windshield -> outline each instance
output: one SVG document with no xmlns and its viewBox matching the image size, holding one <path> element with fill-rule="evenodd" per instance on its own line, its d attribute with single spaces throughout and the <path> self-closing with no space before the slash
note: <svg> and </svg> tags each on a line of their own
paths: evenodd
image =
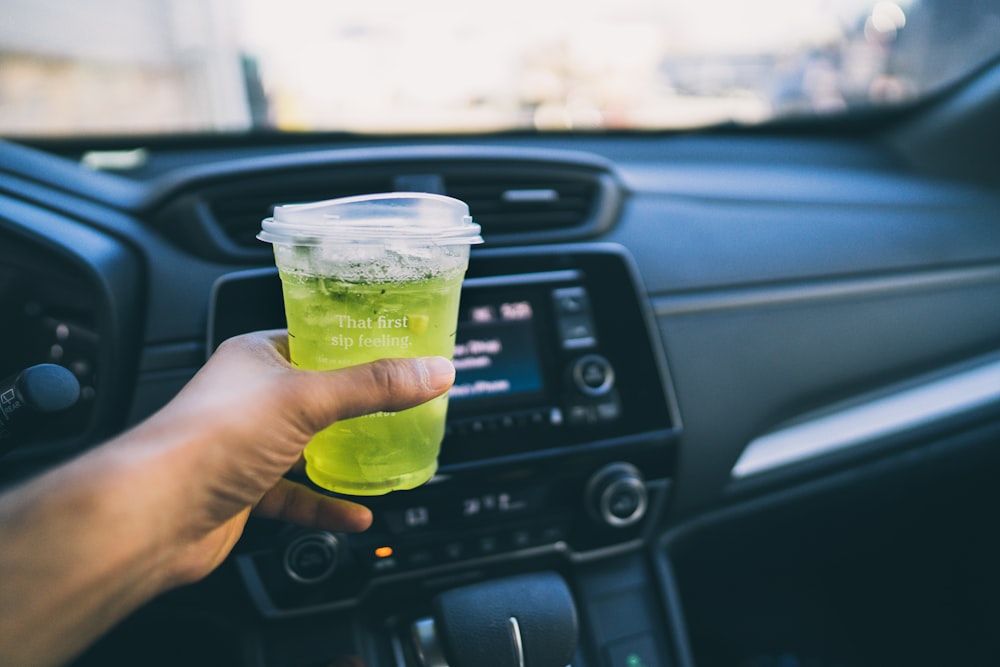
<svg viewBox="0 0 1000 667">
<path fill-rule="evenodd" d="M 777 119 L 845 114 L 853 110 L 905 104 L 941 88 L 992 58 L 1000 48 L 1000 6 L 977 0 L 511 0 L 483 3 L 460 0 L 366 0 L 359 2 L 309 0 L 0 0 L 0 134 L 8 137 L 242 132 L 261 129 L 298 132 L 417 133 L 691 128 L 729 122 L 752 125 Z"/>
</svg>

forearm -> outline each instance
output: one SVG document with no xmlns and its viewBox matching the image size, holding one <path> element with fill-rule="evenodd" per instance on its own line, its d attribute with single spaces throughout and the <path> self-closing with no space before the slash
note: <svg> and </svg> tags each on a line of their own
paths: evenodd
<svg viewBox="0 0 1000 667">
<path fill-rule="evenodd" d="M 0 497 L 0 665 L 57 665 L 66 662 L 131 612 L 167 588 L 198 580 L 220 564 L 236 542 L 253 507 L 267 516 L 325 530 L 364 530 L 372 520 L 367 508 L 322 494 L 281 478 L 299 459 L 311 436 L 334 421 L 375 411 L 407 409 L 443 393 L 454 380 L 454 369 L 446 359 L 387 360 L 323 373 L 294 370 L 280 353 L 284 335 L 272 332 L 235 338 L 222 345 L 205 367 L 170 404 L 130 432 Z"/>
<path fill-rule="evenodd" d="M 0 665 L 57 665 L 69 660 L 125 616 L 173 583 L 170 545 L 166 544 L 168 513 L 155 512 L 163 487 L 144 479 L 151 462 L 134 460 L 147 454 L 129 451 L 122 445 L 98 449 L 61 468 L 36 479 L 0 498 L 0 533 L 4 542 L 0 547 Z"/>
</svg>

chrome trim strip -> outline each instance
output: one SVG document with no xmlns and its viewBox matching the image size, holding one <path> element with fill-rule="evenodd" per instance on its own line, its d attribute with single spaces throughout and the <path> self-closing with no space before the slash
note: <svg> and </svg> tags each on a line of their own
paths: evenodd
<svg viewBox="0 0 1000 667">
<path fill-rule="evenodd" d="M 508 627 L 512 641 L 517 662 L 517 667 L 525 667 L 525 661 L 522 639 L 518 621 L 515 616 L 508 617 Z"/>
<path fill-rule="evenodd" d="M 974 410 L 993 402 L 1000 402 L 1000 360 L 922 384 L 769 433 L 755 439 L 748 444 L 730 472 L 733 479 L 742 479 L 826 454 L 858 446 Z"/>
<path fill-rule="evenodd" d="M 918 272 L 908 274 L 862 278 L 827 280 L 790 285 L 779 285 L 724 289 L 692 293 L 660 294 L 651 299 L 654 314 L 661 318 L 727 310 L 810 303 L 821 300 L 840 300 L 848 298 L 891 296 L 929 290 L 950 289 L 1000 282 L 1000 263 L 978 266 Z"/>
</svg>

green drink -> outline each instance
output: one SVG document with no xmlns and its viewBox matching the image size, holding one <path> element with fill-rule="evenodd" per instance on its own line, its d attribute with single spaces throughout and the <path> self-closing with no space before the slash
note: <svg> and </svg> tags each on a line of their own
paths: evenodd
<svg viewBox="0 0 1000 667">
<path fill-rule="evenodd" d="M 452 356 L 462 272 L 412 282 L 359 284 L 312 276 L 281 272 L 292 364 L 312 370 L 327 370 L 387 357 Z M 411 488 L 427 481 L 437 469 L 436 461 L 443 434 L 447 400 L 446 394 L 417 407 L 400 412 L 378 413 L 338 422 L 318 434 L 305 450 L 308 474 L 321 487 L 358 495 L 370 495 Z"/>
<path fill-rule="evenodd" d="M 465 203 L 443 196 L 414 193 L 395 193 L 348 198 L 310 204 L 277 207 L 273 218 L 265 220 L 259 238 L 273 243 L 276 263 L 282 282 L 292 364 L 312 371 L 335 369 L 389 357 L 452 356 L 462 279 L 467 266 L 470 244 L 481 242 L 478 225 L 472 222 Z M 376 413 L 335 423 L 315 436 L 305 449 L 306 473 L 315 484 L 329 490 L 352 495 L 374 495 L 416 487 L 433 477 L 444 429 L 447 404 L 446 395 L 405 411 Z"/>
</svg>

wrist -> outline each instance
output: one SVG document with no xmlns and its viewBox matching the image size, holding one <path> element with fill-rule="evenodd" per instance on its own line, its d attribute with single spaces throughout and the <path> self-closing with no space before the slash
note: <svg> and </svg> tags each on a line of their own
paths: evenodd
<svg viewBox="0 0 1000 667">
<path fill-rule="evenodd" d="M 118 482 L 126 489 L 123 496 L 135 498 L 136 521 L 158 567 L 157 577 L 163 590 L 199 581 L 213 571 L 224 559 L 239 536 L 251 507 L 231 508 L 231 514 L 221 513 L 213 495 L 217 490 L 212 482 L 222 476 L 218 471 L 226 468 L 219 463 L 221 435 L 200 420 L 178 420 L 159 415 L 109 444 L 109 453 L 121 459 L 116 466 Z M 197 428 L 183 425 L 197 423 Z"/>
<path fill-rule="evenodd" d="M 156 428 L 140 427 L 107 444 L 94 466 L 105 481 L 101 490 L 103 499 L 111 511 L 117 513 L 123 526 L 130 527 L 124 540 L 130 540 L 133 551 L 129 555 L 137 564 L 149 568 L 145 574 L 158 593 L 200 579 L 193 556 L 198 554 L 190 547 L 197 537 L 191 532 L 197 510 L 195 481 L 197 470 L 188 469 L 196 458 L 178 453 L 179 445 Z"/>
</svg>

